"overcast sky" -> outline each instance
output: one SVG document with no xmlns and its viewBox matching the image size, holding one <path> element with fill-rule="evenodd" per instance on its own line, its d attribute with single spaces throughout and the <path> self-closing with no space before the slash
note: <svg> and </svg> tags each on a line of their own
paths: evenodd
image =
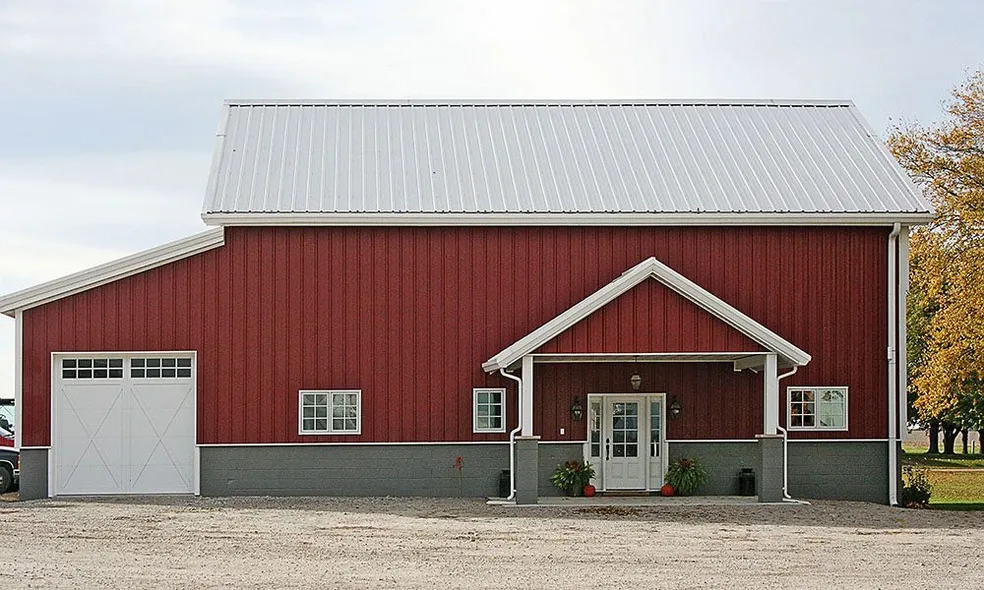
<svg viewBox="0 0 984 590">
<path fill-rule="evenodd" d="M 0 293 L 4 294 L 204 230 L 199 214 L 222 99 L 235 98 L 850 98 L 880 133 L 897 120 L 929 122 L 936 119 L 951 87 L 984 64 L 984 2 L 886 0 L 766 2 L 743 1 L 591 2 L 342 1 L 178 0 L 0 0 Z M 13 320 L 0 316 L 0 397 L 13 397 Z"/>
</svg>

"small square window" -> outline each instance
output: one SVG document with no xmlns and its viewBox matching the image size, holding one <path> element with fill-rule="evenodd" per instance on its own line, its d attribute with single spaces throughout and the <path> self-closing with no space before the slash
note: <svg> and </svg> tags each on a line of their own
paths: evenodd
<svg viewBox="0 0 984 590">
<path fill-rule="evenodd" d="M 301 390 L 299 394 L 299 410 L 300 434 L 361 434 L 361 390 L 349 390 L 307 391 Z"/>
<path fill-rule="evenodd" d="M 473 433 L 500 433 L 505 432 L 505 388 L 475 388 L 473 392 Z"/>
</svg>

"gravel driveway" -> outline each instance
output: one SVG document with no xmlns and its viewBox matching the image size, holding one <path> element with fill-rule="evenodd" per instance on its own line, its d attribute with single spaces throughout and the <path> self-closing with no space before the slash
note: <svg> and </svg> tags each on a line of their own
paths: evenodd
<svg viewBox="0 0 984 590">
<path fill-rule="evenodd" d="M 0 580 L 6 588 L 522 588 L 856 588 L 979 588 L 984 582 L 984 513 L 905 510 L 861 503 L 818 502 L 810 506 L 689 506 L 649 508 L 524 508 L 488 506 L 475 500 L 298 498 L 157 499 L 45 501 L 0 504 L 3 546 Z"/>
</svg>

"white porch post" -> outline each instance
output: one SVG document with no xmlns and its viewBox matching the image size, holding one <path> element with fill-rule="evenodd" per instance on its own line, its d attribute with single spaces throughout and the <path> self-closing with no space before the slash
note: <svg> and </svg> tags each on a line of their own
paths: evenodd
<svg viewBox="0 0 984 590">
<path fill-rule="evenodd" d="M 763 434 L 769 435 L 773 435 L 777 434 L 779 411 L 779 389 L 777 355 L 773 353 L 766 355 L 764 369 L 763 373 L 764 377 L 764 398 L 763 411 L 764 415 L 763 428 Z"/>
<path fill-rule="evenodd" d="M 533 436 L 533 412 L 534 378 L 533 357 L 529 355 L 522 357 L 522 385 L 521 398 L 522 428 L 521 436 L 526 437 Z"/>
</svg>

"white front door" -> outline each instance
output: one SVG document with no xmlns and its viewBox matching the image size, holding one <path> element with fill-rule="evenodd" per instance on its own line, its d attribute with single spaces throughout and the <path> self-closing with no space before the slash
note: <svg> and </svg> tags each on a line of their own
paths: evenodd
<svg viewBox="0 0 984 590">
<path fill-rule="evenodd" d="M 646 489 L 646 465 L 648 458 L 648 434 L 643 427 L 645 420 L 645 398 L 613 397 L 606 398 L 604 445 L 605 488 L 609 490 Z"/>
</svg>

